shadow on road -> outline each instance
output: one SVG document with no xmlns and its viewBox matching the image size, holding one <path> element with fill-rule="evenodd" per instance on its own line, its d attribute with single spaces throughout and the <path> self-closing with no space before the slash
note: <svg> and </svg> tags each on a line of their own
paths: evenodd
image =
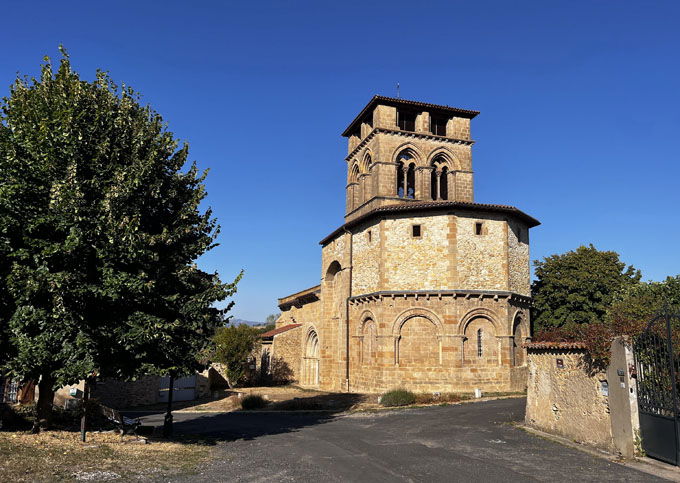
<svg viewBox="0 0 680 483">
<path fill-rule="evenodd" d="M 362 401 L 366 396 L 358 394 L 334 393 L 298 398 L 272 403 L 262 410 L 248 411 L 237 411 L 221 413 L 182 412 L 174 413 L 174 432 L 179 443 L 189 443 L 212 444 L 221 441 L 251 440 L 266 435 L 295 432 L 305 427 L 326 423 L 335 419 L 337 415 L 353 407 Z M 144 425 L 159 427 L 163 425 L 164 412 L 158 409 L 147 412 L 137 412 L 129 415 L 141 419 Z"/>
</svg>

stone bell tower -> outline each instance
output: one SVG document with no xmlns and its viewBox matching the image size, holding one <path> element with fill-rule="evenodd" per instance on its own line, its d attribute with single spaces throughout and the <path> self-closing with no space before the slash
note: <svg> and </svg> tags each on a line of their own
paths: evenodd
<svg viewBox="0 0 680 483">
<path fill-rule="evenodd" d="M 456 201 L 473 202 L 473 177 L 471 155 L 473 141 L 470 134 L 470 121 L 480 112 L 451 107 L 380 96 L 374 96 L 342 134 L 348 139 L 346 202 L 345 220 L 350 221 L 361 215 L 381 206 L 420 201 Z"/>
</svg>

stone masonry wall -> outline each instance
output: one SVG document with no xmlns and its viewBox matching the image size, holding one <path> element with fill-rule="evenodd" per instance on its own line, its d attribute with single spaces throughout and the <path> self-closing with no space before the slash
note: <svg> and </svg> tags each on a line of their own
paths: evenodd
<svg viewBox="0 0 680 483">
<path fill-rule="evenodd" d="M 302 341 L 303 327 L 298 327 L 274 336 L 272 354 L 272 358 L 280 359 L 287 365 L 291 372 L 292 383 L 300 381 L 300 365 L 302 358 Z"/>
<path fill-rule="evenodd" d="M 382 392 L 399 386 L 420 392 L 469 392 L 476 388 L 486 391 L 524 391 L 526 367 L 513 365 L 512 317 L 519 312 L 526 321 L 524 328 L 528 334 L 528 300 L 518 301 L 507 297 L 477 296 L 383 296 L 353 302 L 350 307 L 350 390 L 362 392 Z M 477 328 L 483 328 L 483 350 L 480 356 L 477 351 Z"/>
<path fill-rule="evenodd" d="M 112 379 L 107 379 L 99 381 L 95 385 L 91 387 L 91 397 L 97 400 L 104 405 L 117 409 L 148 405 L 157 403 L 159 399 L 160 377 L 156 376 L 144 376 L 134 381 L 124 381 Z M 82 392 L 84 389 L 84 381 L 80 381 L 78 384 L 62 387 L 55 392 L 54 404 L 61 407 L 65 405 L 67 400 L 74 399 L 69 393 L 72 388 L 80 391 L 77 398 L 82 397 Z"/>
<path fill-rule="evenodd" d="M 357 233 L 352 235 L 353 253 L 352 257 L 353 263 L 353 283 L 352 290 L 353 294 L 370 293 L 380 290 L 380 263 L 382 255 L 384 252 L 384 243 L 382 229 L 384 223 L 377 221 L 367 225 Z"/>
<path fill-rule="evenodd" d="M 448 288 L 447 274 L 450 269 L 450 261 L 448 249 L 448 223 L 447 216 L 426 216 L 421 217 L 402 217 L 384 220 L 384 241 L 380 254 L 382 265 L 382 281 L 381 286 L 390 290 L 403 290 L 444 289 Z M 413 225 L 420 225 L 421 236 L 417 238 L 412 236 Z M 365 274 L 357 272 L 355 276 L 359 278 Z M 354 294 L 363 293 L 357 290 L 353 290 Z"/>
<path fill-rule="evenodd" d="M 469 215 L 471 216 L 459 216 L 457 220 L 457 256 L 458 287 L 469 289 L 486 290 L 508 290 L 507 229 L 507 222 L 501 218 L 492 216 Z M 482 235 L 476 235 L 476 223 L 482 223 Z"/>
<path fill-rule="evenodd" d="M 306 331 L 303 337 L 303 346 L 309 341 L 309 335 L 312 330 L 317 334 L 319 343 L 319 356 L 318 361 L 319 381 L 327 390 L 342 390 L 346 385 L 345 379 L 347 355 L 346 345 L 347 329 L 347 299 L 350 295 L 350 268 L 351 234 L 342 234 L 322 248 L 322 269 L 321 297 L 322 301 L 321 320 L 313 326 L 303 327 Z M 335 261 L 340 265 L 340 270 L 333 274 L 328 271 Z M 302 379 L 309 382 L 309 374 L 305 374 L 305 367 L 311 367 L 308 359 L 307 365 L 302 368 Z M 307 351 L 303 347 L 303 354 Z"/>
<path fill-rule="evenodd" d="M 590 374 L 584 364 L 585 351 L 581 350 L 565 349 L 528 349 L 528 390 L 525 422 L 529 425 L 544 431 L 557 434 L 572 440 L 599 447 L 606 450 L 612 450 L 612 437 L 608 396 L 603 393 L 602 384 L 606 379 L 606 375 L 602 373 Z"/>
<path fill-rule="evenodd" d="M 295 323 L 316 322 L 321 321 L 321 300 L 316 301 L 303 304 L 299 306 L 292 306 L 282 310 L 280 317 L 276 322 L 276 328 Z"/>
<path fill-rule="evenodd" d="M 508 224 L 508 254 L 509 276 L 509 290 L 527 296 L 531 296 L 530 279 L 529 231 L 525 224 L 512 220 Z"/>
<path fill-rule="evenodd" d="M 526 237 L 527 228 L 523 224 L 497 216 L 461 212 L 456 214 L 452 212 L 417 216 L 396 216 L 390 219 L 376 220 L 356 230 L 352 238 L 353 249 L 352 296 L 387 290 L 446 290 L 455 289 L 478 290 L 505 290 L 529 296 L 529 252 L 527 240 L 516 236 L 518 229 Z M 412 225 L 420 225 L 421 236 L 416 238 L 412 234 Z M 476 223 L 482 223 L 482 235 L 476 235 Z"/>
</svg>

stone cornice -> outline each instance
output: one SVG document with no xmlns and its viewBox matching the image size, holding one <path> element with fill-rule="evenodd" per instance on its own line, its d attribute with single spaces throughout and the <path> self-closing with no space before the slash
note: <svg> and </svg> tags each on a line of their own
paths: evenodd
<svg viewBox="0 0 680 483">
<path fill-rule="evenodd" d="M 369 204 L 375 200 L 393 200 L 397 202 L 415 203 L 423 200 L 407 198 L 401 198 L 394 196 L 375 196 L 365 201 L 360 205 L 351 211 L 345 214 L 345 218 L 349 217 L 353 214 L 361 210 L 365 206 Z M 347 184 L 346 188 L 350 186 Z M 357 182 L 353 184 L 358 184 Z"/>
<path fill-rule="evenodd" d="M 444 212 L 448 213 L 463 212 L 499 213 L 509 215 L 522 221 L 530 228 L 540 225 L 539 221 L 512 206 L 484 204 L 462 201 L 427 201 L 411 200 L 411 202 L 379 206 L 346 222 L 319 242 L 323 246 L 341 233 L 345 233 L 354 227 L 372 218 L 387 218 L 406 213 L 439 213 Z M 345 218 L 352 215 L 353 212 L 346 214 Z"/>
<path fill-rule="evenodd" d="M 355 305 L 377 301 L 381 301 L 386 298 L 392 299 L 401 298 L 414 298 L 417 300 L 421 298 L 428 300 L 434 298 L 441 299 L 445 297 L 462 298 L 466 299 L 473 298 L 492 298 L 495 300 L 503 299 L 528 305 L 531 305 L 532 301 L 531 297 L 508 291 L 486 290 L 474 290 L 457 289 L 453 290 L 426 290 L 404 291 L 381 291 L 358 295 L 350 297 L 349 301 L 351 305 Z"/>
<path fill-rule="evenodd" d="M 320 285 L 315 286 L 287 296 L 278 299 L 278 305 L 281 310 L 284 310 L 293 306 L 301 307 L 302 305 L 319 300 L 321 289 Z"/>
<path fill-rule="evenodd" d="M 347 156 L 344 160 L 349 161 L 377 134 L 380 133 L 389 134 L 406 137 L 413 137 L 421 139 L 429 139 L 455 144 L 471 146 L 476 142 L 470 139 L 469 140 L 459 139 L 427 133 L 424 133 L 375 127 Z"/>
</svg>

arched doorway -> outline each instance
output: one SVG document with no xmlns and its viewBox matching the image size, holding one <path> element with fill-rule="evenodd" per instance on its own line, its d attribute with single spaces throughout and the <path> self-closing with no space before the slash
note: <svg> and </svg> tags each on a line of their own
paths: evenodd
<svg viewBox="0 0 680 483">
<path fill-rule="evenodd" d="M 317 333 L 313 330 L 308 334 L 305 346 L 304 365 L 305 370 L 303 379 L 305 384 L 315 386 L 319 384 L 319 342 Z"/>
</svg>

